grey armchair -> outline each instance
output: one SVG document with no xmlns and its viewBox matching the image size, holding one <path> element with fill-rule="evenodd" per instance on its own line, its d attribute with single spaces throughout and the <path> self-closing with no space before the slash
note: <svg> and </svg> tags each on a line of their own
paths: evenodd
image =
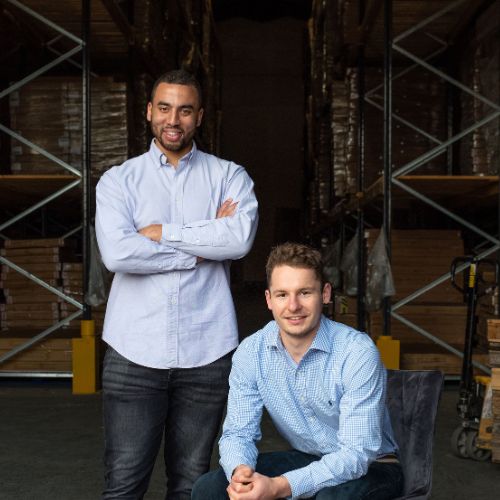
<svg viewBox="0 0 500 500">
<path fill-rule="evenodd" d="M 387 403 L 396 440 L 400 448 L 400 457 L 405 477 L 404 495 L 396 500 L 409 499 L 425 500 L 430 497 L 432 482 L 432 459 L 433 443 L 436 415 L 444 378 L 441 371 L 420 371 L 388 370 L 387 395 Z"/>
</svg>

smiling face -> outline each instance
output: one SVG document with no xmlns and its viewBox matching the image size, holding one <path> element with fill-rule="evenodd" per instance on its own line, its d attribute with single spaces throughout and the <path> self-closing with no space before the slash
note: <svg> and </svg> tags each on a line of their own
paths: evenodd
<svg viewBox="0 0 500 500">
<path fill-rule="evenodd" d="M 313 269 L 293 267 L 286 265 L 275 266 L 272 272 L 268 290 L 266 290 L 266 299 L 268 307 L 272 312 L 274 318 L 280 329 L 280 335 L 286 348 L 286 340 L 303 341 L 309 344 L 316 334 L 320 323 L 323 304 L 330 302 L 331 287 L 328 282 L 322 287 L 319 279 Z"/>
<path fill-rule="evenodd" d="M 170 163 L 177 165 L 178 160 L 191 149 L 196 128 L 200 126 L 203 114 L 197 90 L 192 86 L 188 85 L 160 83 L 156 89 L 152 102 L 148 103 L 147 114 L 147 119 L 150 123 L 152 132 L 155 138 L 157 147 L 167 156 Z"/>
</svg>

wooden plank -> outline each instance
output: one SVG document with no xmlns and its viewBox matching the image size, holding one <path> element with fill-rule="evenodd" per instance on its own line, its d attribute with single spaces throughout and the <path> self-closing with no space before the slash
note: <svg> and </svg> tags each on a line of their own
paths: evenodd
<svg viewBox="0 0 500 500">
<path fill-rule="evenodd" d="M 6 296 L 6 305 L 15 304 L 19 304 L 52 303 L 56 303 L 63 300 L 54 294 L 46 295 L 36 295 L 30 294 L 26 295 Z"/>
<path fill-rule="evenodd" d="M 400 368 L 408 370 L 441 370 L 447 375 L 461 375 L 462 359 L 450 353 L 417 353 L 403 352 L 401 355 Z M 486 365 L 488 360 L 487 355 L 485 354 L 474 354 L 472 359 Z M 475 374 L 483 374 L 483 372 L 476 369 Z"/>
<path fill-rule="evenodd" d="M 61 247 L 45 247 L 41 248 L 39 247 L 37 248 L 4 248 L 0 249 L 0 255 L 4 256 L 9 258 L 17 256 L 36 255 L 60 255 Z"/>
<path fill-rule="evenodd" d="M 19 319 L 15 319 L 11 320 L 2 320 L 1 326 L 3 330 L 8 330 L 11 328 L 28 328 L 41 330 L 49 327 L 56 323 L 58 319 L 25 319 L 27 320 Z"/>
<path fill-rule="evenodd" d="M 13 320 L 32 320 L 47 319 L 54 320 L 59 319 L 59 314 L 57 310 L 53 309 L 45 309 L 47 310 L 31 311 L 9 311 L 9 310 L 0 312 L 0 317 L 2 320 L 7 322 Z"/>
<path fill-rule="evenodd" d="M 492 368 L 491 379 L 491 386 L 493 390 L 499 391 L 500 389 L 500 368 Z"/>
<path fill-rule="evenodd" d="M 10 239 L 5 241 L 4 244 L 5 248 L 7 249 L 34 248 L 61 247 L 69 246 L 73 248 L 76 244 L 74 240 L 61 238 L 52 238 L 50 239 Z M 0 177 L 8 177 L 6 176 L 0 176 Z"/>
<path fill-rule="evenodd" d="M 487 337 L 488 341 L 493 342 L 500 341 L 500 319 L 488 319 L 487 322 Z"/>
<path fill-rule="evenodd" d="M 464 340 L 466 323 L 467 311 L 466 307 L 462 306 L 432 305 L 412 305 L 404 306 L 396 311 L 403 317 L 431 334 L 448 343 L 462 345 Z M 395 339 L 399 339 L 402 344 L 409 344 L 418 343 L 432 345 L 433 342 L 395 318 L 391 321 L 391 334 Z M 382 312 L 371 313 L 369 317 L 369 331 L 372 338 L 376 338 L 383 333 L 383 319 Z"/>
<path fill-rule="evenodd" d="M 33 362 L 71 362 L 72 356 L 72 350 L 71 347 L 67 349 L 58 349 L 54 350 L 48 349 L 33 348 L 19 353 L 11 359 L 14 361 Z M 8 352 L 7 350 L 0 349 L 0 356 Z"/>
<path fill-rule="evenodd" d="M 50 310 L 59 311 L 58 303 L 31 303 L 29 304 L 0 304 L 0 311 L 4 312 L 7 311 L 23 311 L 27 312 L 38 311 Z"/>
<path fill-rule="evenodd" d="M 0 274 L 0 279 L 3 282 L 23 282 L 32 281 L 21 274 L 16 271 L 7 271 L 7 266 L 3 266 L 2 272 Z M 56 279 L 60 277 L 60 271 L 58 270 L 49 271 L 38 269 L 37 268 L 36 272 L 32 271 L 27 271 L 33 274 L 38 278 L 43 280 L 48 279 Z"/>
<path fill-rule="evenodd" d="M 0 288 L 9 289 L 16 289 L 33 288 L 40 289 L 40 286 L 36 284 L 32 281 L 28 279 L 21 280 L 17 280 L 19 281 L 14 280 L 8 281 L 10 280 L 0 280 Z M 56 279 L 44 279 L 43 281 L 47 284 L 56 287 L 60 285 L 60 280 Z"/>
<path fill-rule="evenodd" d="M 49 372 L 72 372 L 72 361 L 22 361 L 8 360 L 0 365 L 0 372 L 9 371 L 34 372 L 46 371 Z"/>
<path fill-rule="evenodd" d="M 466 203 L 471 203 L 476 204 L 478 198 L 481 198 L 481 205 L 484 206 L 489 203 L 496 202 L 498 195 L 498 176 L 474 176 L 468 175 L 460 176 L 454 175 L 450 176 L 446 175 L 409 175 L 400 177 L 397 179 L 420 193 L 438 202 L 446 200 L 448 209 L 453 208 L 453 203 L 457 203 L 462 206 Z M 368 187 L 362 200 L 362 203 L 368 203 L 383 195 L 383 182 L 381 177 L 369 187 Z M 399 200 L 417 199 L 415 197 L 399 187 L 394 185 L 393 188 L 393 199 L 396 205 Z"/>
</svg>

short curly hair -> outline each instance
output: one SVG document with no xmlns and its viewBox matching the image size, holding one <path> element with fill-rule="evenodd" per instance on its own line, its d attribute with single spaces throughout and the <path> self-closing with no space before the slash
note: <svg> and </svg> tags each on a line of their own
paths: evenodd
<svg viewBox="0 0 500 500">
<path fill-rule="evenodd" d="M 150 97 L 150 102 L 153 102 L 157 87 L 162 83 L 184 85 L 193 87 L 197 91 L 199 104 L 200 108 L 202 105 L 202 91 L 201 86 L 199 82 L 194 75 L 187 71 L 183 69 L 177 69 L 164 73 L 157 78 L 153 85 Z"/>
<path fill-rule="evenodd" d="M 298 268 L 312 269 L 322 284 L 325 282 L 323 271 L 323 265 L 321 253 L 317 250 L 310 246 L 303 244 L 291 242 L 287 242 L 274 247 L 269 254 L 266 265 L 267 286 L 270 286 L 272 273 L 275 267 L 282 266 L 288 266 Z"/>
</svg>

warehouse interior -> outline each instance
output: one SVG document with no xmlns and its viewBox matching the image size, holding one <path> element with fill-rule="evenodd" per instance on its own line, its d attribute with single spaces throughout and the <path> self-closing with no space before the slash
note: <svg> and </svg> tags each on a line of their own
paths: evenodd
<svg viewBox="0 0 500 500">
<path fill-rule="evenodd" d="M 500 0 L 188 0 L 66 0 L 0 0 L 0 244 L 0 392 L 6 403 L 0 410 L 0 420 L 8 451 L 1 460 L 8 498 L 96 498 L 101 482 L 101 437 L 98 369 L 104 348 L 100 338 L 110 277 L 96 263 L 93 243 L 94 187 L 105 170 L 145 151 L 152 137 L 144 116 L 153 80 L 165 70 L 182 67 L 194 72 L 202 83 L 205 115 L 196 140 L 200 148 L 244 166 L 254 181 L 261 219 L 254 247 L 245 258 L 232 264 L 231 274 L 242 338 L 270 319 L 263 300 L 265 259 L 272 245 L 289 240 L 309 242 L 322 250 L 335 293 L 326 315 L 366 332 L 376 341 L 382 336 L 390 341 L 392 361 L 401 369 L 443 371 L 445 386 L 437 421 L 432 498 L 494 499 L 500 485 L 500 352 L 498 280 L 500 210 L 499 195 L 500 139 Z M 469 324 L 466 285 L 471 264 L 477 265 L 480 286 L 477 295 L 472 353 L 475 374 L 492 376 L 492 415 L 488 461 L 453 456 L 450 438 L 459 423 L 456 409 Z M 64 482 L 69 461 L 79 470 L 62 490 L 48 482 L 41 495 L 36 486 L 49 473 Z M 37 472 L 31 481 L 19 467 L 21 461 Z M 156 473 L 149 499 L 161 488 L 161 475 Z M 46 434 L 60 434 L 56 445 L 45 444 Z M 262 446 L 271 446 L 275 437 L 270 429 Z M 62 453 L 67 438 L 75 448 Z"/>
</svg>

